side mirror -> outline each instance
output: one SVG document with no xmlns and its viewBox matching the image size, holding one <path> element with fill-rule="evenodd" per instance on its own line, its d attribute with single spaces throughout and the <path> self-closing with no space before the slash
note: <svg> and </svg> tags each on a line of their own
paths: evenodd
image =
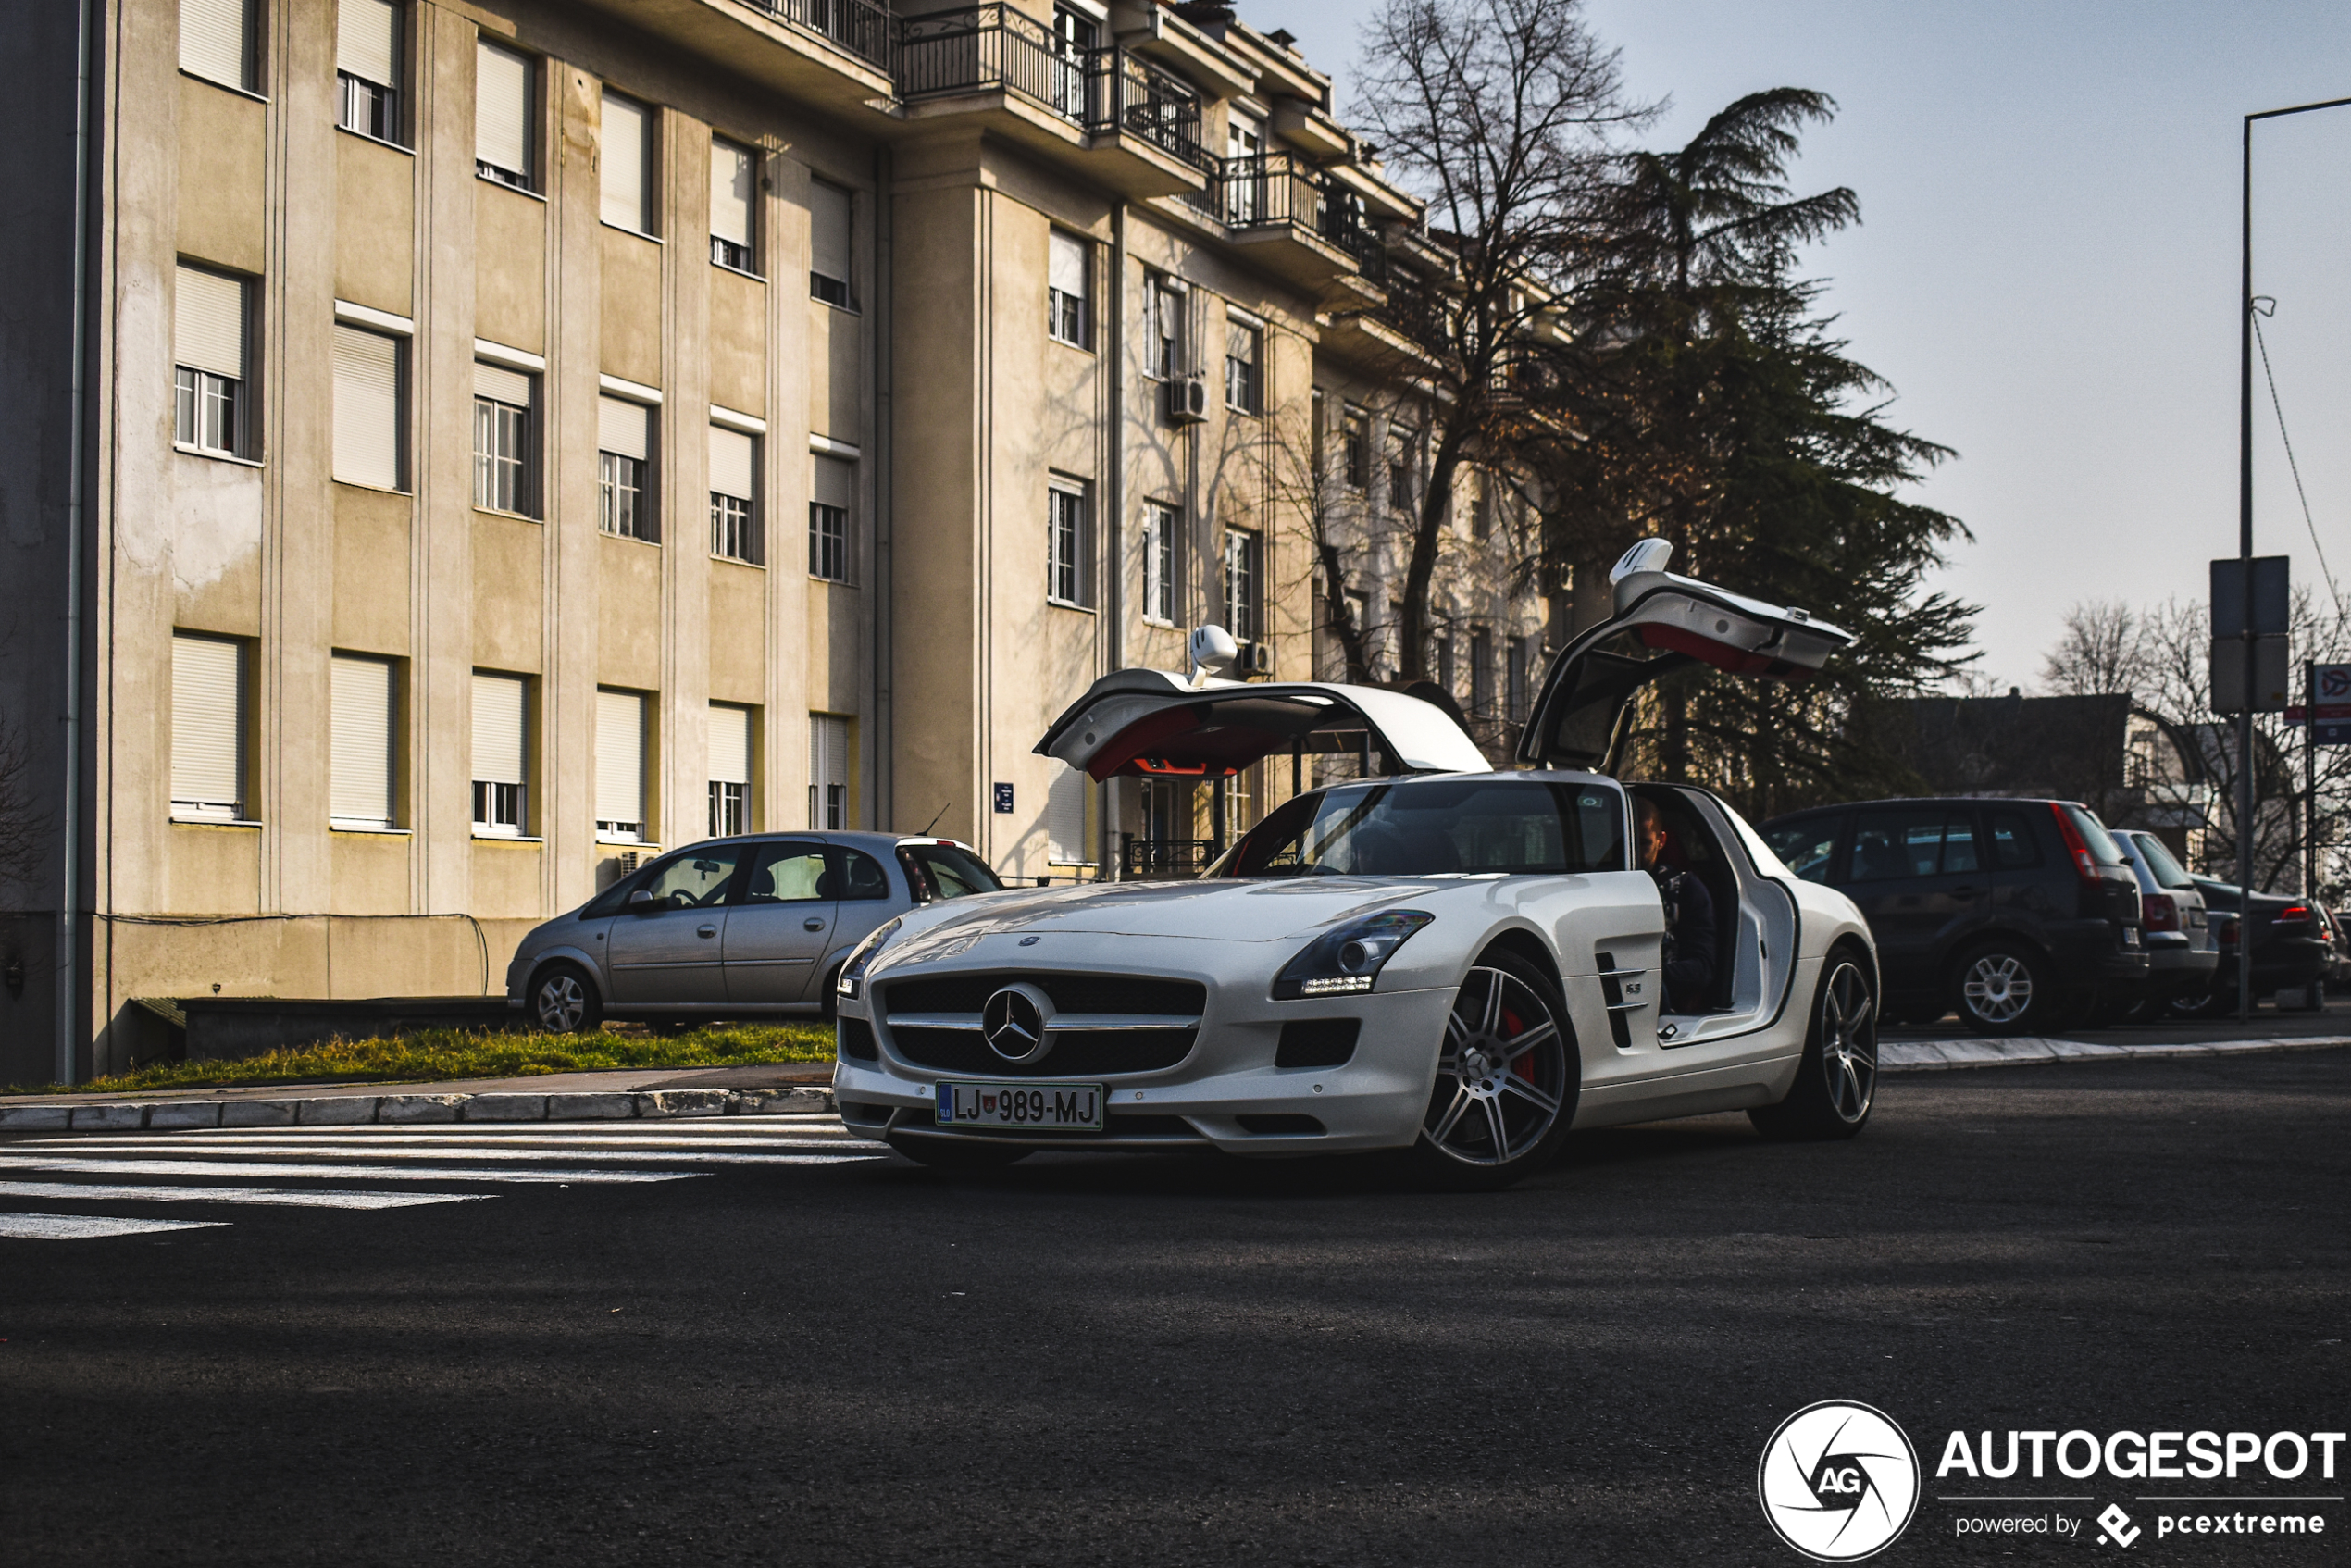
<svg viewBox="0 0 2351 1568">
<path fill-rule="evenodd" d="M 627 907 L 632 913 L 643 914 L 655 912 L 658 907 L 650 890 L 639 889 L 629 892 L 627 901 Z"/>
</svg>

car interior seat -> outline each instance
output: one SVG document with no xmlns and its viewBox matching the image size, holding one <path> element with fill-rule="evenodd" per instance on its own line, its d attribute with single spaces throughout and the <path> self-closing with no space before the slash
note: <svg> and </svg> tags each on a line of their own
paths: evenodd
<svg viewBox="0 0 2351 1568">
<path fill-rule="evenodd" d="M 1737 879 L 1713 830 L 1677 796 L 1668 792 L 1636 791 L 1662 812 L 1669 836 L 1661 859 L 1669 870 L 1693 875 L 1706 889 L 1713 903 L 1715 918 L 1715 970 L 1707 993 L 1695 1012 L 1728 1012 L 1735 1004 L 1740 908 Z"/>
</svg>

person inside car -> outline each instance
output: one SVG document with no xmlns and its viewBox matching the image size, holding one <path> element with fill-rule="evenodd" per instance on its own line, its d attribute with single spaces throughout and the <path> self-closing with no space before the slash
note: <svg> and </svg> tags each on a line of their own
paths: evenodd
<svg viewBox="0 0 2351 1568">
<path fill-rule="evenodd" d="M 1671 842 L 1671 832 L 1661 810 L 1648 799 L 1636 799 L 1636 840 L 1642 865 L 1657 880 L 1664 905 L 1666 927 L 1663 976 L 1666 990 L 1666 1010 L 1676 1014 L 1702 1011 L 1710 996 L 1716 968 L 1716 919 L 1712 898 L 1700 878 L 1687 872 L 1673 870 L 1664 858 Z"/>
</svg>

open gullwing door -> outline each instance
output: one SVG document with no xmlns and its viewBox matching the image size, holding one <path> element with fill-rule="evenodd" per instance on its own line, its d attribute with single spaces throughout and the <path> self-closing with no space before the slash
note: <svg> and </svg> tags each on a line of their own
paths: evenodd
<svg viewBox="0 0 2351 1568">
<path fill-rule="evenodd" d="M 1673 545 L 1654 538 L 1633 545 L 1612 569 L 1613 615 L 1572 641 L 1554 658 L 1519 740 L 1520 762 L 1609 772 L 1614 766 L 1634 698 L 1645 685 L 1670 672 L 1701 663 L 1731 675 L 1791 681 L 1808 678 L 1835 653 L 1854 641 L 1853 635 L 1796 608 L 1773 605 L 1665 571 Z"/>
<path fill-rule="evenodd" d="M 1225 778 L 1269 755 L 1292 753 L 1383 754 L 1389 765 L 1405 773 L 1486 771 L 1491 765 L 1467 734 L 1436 705 L 1400 692 L 1345 684 L 1237 682 L 1211 678 L 1197 687 L 1173 672 L 1133 667 L 1101 678 L 1059 717 L 1034 749 L 1101 780 L 1118 776 L 1198 780 Z"/>
</svg>

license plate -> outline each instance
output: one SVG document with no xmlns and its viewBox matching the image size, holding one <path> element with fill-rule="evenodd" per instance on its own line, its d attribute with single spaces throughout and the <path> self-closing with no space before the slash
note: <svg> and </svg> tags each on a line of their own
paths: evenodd
<svg viewBox="0 0 2351 1568">
<path fill-rule="evenodd" d="M 1068 1131 L 1103 1131 L 1103 1090 L 1099 1084 L 1036 1083 L 940 1082 L 936 1087 L 938 1125 L 979 1128 L 1036 1128 Z"/>
<path fill-rule="evenodd" d="M 2138 929 L 2133 927 L 2125 927 L 2122 934 L 2124 947 L 2134 948 L 2140 946 L 2140 933 Z"/>
</svg>

